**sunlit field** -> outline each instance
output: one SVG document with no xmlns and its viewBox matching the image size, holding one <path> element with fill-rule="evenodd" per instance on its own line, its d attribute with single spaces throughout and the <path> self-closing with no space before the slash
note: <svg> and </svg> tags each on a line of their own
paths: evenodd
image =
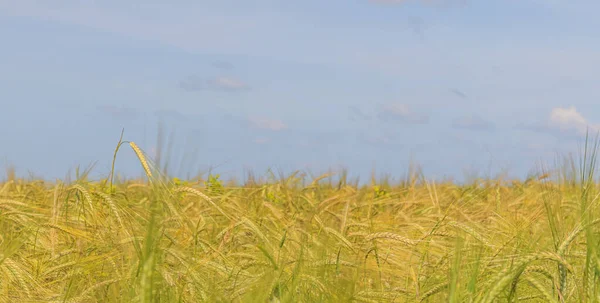
<svg viewBox="0 0 600 303">
<path fill-rule="evenodd" d="M 120 145 L 135 150 L 146 177 L 126 180 L 111 176 L 101 180 L 89 180 L 85 171 L 75 181 L 53 182 L 17 178 L 12 172 L 0 187 L 0 302 L 596 302 L 600 300 L 600 210 L 597 200 L 600 190 L 594 178 L 596 146 L 586 145 L 580 155 L 560 162 L 525 180 L 480 179 L 464 184 L 431 181 L 414 170 L 404 181 L 392 184 L 383 179 L 361 187 L 342 173 L 311 178 L 301 172 L 278 178 L 250 179 L 243 184 L 230 184 L 213 175 L 191 180 L 167 178 L 133 142 Z"/>
</svg>

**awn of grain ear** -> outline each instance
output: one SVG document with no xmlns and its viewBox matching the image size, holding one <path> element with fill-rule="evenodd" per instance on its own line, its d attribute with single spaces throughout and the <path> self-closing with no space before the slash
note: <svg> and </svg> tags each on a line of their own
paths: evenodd
<svg viewBox="0 0 600 303">
<path fill-rule="evenodd" d="M 354 249 L 352 243 L 341 234 L 337 231 L 331 228 L 327 227 L 325 227 L 324 230 L 328 233 L 336 237 L 341 242 L 349 249 L 353 251 L 354 251 Z"/>
<path fill-rule="evenodd" d="M 389 232 L 379 232 L 381 233 L 376 233 L 370 234 L 365 237 L 366 241 L 371 241 L 377 239 L 389 239 L 398 241 L 407 245 L 413 246 L 417 244 L 419 242 L 417 241 L 408 239 L 408 238 Z"/>
<path fill-rule="evenodd" d="M 508 268 L 500 272 L 493 285 L 482 300 L 483 303 L 492 303 L 500 293 L 510 284 L 514 282 L 532 261 L 547 260 L 555 261 L 564 266 L 569 272 L 573 271 L 571 265 L 564 260 L 561 256 L 553 253 L 536 253 L 528 257 L 522 258 L 520 262 L 511 268 Z"/>
<path fill-rule="evenodd" d="M 588 227 L 596 224 L 600 223 L 600 219 L 597 219 L 582 227 L 580 227 L 572 231 L 569 235 L 561 244 L 558 248 L 556 253 L 560 256 L 564 256 L 564 254 L 566 251 L 568 247 L 575 238 Z"/>
<path fill-rule="evenodd" d="M 555 296 L 553 296 L 543 284 L 539 281 L 538 280 L 531 277 L 525 277 L 525 280 L 528 282 L 538 290 L 544 297 L 547 303 L 548 302 L 558 303 L 558 301 Z"/>
<path fill-rule="evenodd" d="M 122 228 L 124 228 L 118 209 L 115 202 L 113 200 L 110 196 L 104 193 L 100 192 L 95 192 L 93 193 L 101 197 L 108 205 L 113 214 Z"/>
<path fill-rule="evenodd" d="M 63 269 L 72 267 L 72 266 L 77 264 L 77 262 L 75 261 L 70 261 L 72 262 L 68 262 L 49 268 L 43 272 L 44 275 L 48 275 L 56 271 Z"/>
<path fill-rule="evenodd" d="M 486 239 L 473 229 L 461 223 L 452 221 L 454 222 L 449 222 L 448 225 L 455 227 L 465 232 L 486 246 L 490 246 L 489 242 Z"/>
<path fill-rule="evenodd" d="M 152 177 L 152 172 L 151 174 L 150 168 L 146 159 L 142 151 L 137 145 L 134 141 L 128 143 L 137 156 L 148 178 Z"/>
<path fill-rule="evenodd" d="M 92 213 L 94 212 L 93 202 L 91 196 L 87 190 L 82 186 L 79 184 L 75 184 L 77 185 L 73 185 L 73 189 L 75 189 L 81 192 L 89 206 Z"/>
<path fill-rule="evenodd" d="M 425 300 L 429 297 L 434 295 L 447 288 L 448 287 L 448 283 L 441 283 L 431 288 L 431 289 L 424 293 L 420 299 L 421 302 Z"/>
<path fill-rule="evenodd" d="M 92 292 L 97 289 L 110 284 L 120 281 L 120 279 L 112 279 L 104 281 L 103 281 L 91 286 L 87 288 L 82 292 L 80 296 L 79 296 L 72 302 L 84 302 L 88 300 L 84 300 L 88 294 Z"/>
<path fill-rule="evenodd" d="M 228 219 L 232 219 L 231 216 L 227 215 L 212 199 L 200 191 L 190 187 L 179 187 L 172 190 L 175 192 L 181 192 L 190 193 L 194 195 L 198 196 L 202 198 L 208 202 L 224 216 L 228 218 Z"/>
<path fill-rule="evenodd" d="M 528 273 L 531 272 L 533 272 L 538 273 L 544 276 L 550 280 L 552 283 L 553 281 L 553 276 L 545 267 L 536 265 L 534 266 L 530 266 L 524 271 Z"/>
</svg>

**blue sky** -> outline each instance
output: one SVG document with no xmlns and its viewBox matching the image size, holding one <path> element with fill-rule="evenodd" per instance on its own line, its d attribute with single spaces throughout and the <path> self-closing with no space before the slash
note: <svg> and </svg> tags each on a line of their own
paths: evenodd
<svg viewBox="0 0 600 303">
<path fill-rule="evenodd" d="M 468 171 L 524 177 L 540 161 L 552 161 L 557 153 L 576 152 L 586 129 L 600 130 L 600 92 L 596 83 L 600 73 L 600 22 L 596 17 L 600 2 L 587 0 L 572 1 L 544 0 L 433 0 L 281 1 L 267 0 L 241 1 L 148 1 L 0 0 L 0 68 L 0 106 L 1 166 L 13 165 L 21 175 L 30 172 L 49 178 L 62 177 L 73 167 L 96 162 L 96 176 L 107 176 L 120 129 L 125 128 L 125 139 L 137 142 L 151 156 L 156 154 L 159 122 L 172 145 L 171 172 L 180 176 L 213 167 L 224 176 L 238 176 L 250 168 L 261 176 L 268 168 L 287 172 L 304 168 L 316 174 L 343 166 L 366 180 L 374 167 L 378 173 L 403 177 L 411 160 L 420 164 L 428 178 L 452 176 L 460 180 Z M 131 151 L 123 150 L 116 165 L 125 175 L 137 175 L 142 172 Z"/>
</svg>

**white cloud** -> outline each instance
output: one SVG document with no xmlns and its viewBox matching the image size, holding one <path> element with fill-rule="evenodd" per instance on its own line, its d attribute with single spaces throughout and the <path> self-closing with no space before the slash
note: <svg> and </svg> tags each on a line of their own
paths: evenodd
<svg viewBox="0 0 600 303">
<path fill-rule="evenodd" d="M 405 0 L 369 0 L 369 2 L 373 3 L 390 4 L 394 4 L 403 3 L 407 1 Z"/>
<path fill-rule="evenodd" d="M 413 1 L 405 0 L 367 0 L 371 3 L 380 4 L 393 4 L 416 3 L 423 3 L 431 6 L 434 5 L 445 7 L 451 6 L 454 5 L 458 5 L 463 6 L 467 4 L 467 0 L 411 0 Z"/>
<path fill-rule="evenodd" d="M 226 70 L 230 70 L 234 68 L 234 65 L 227 61 L 219 60 L 212 63 L 212 66 L 218 69 Z"/>
<path fill-rule="evenodd" d="M 426 124 L 429 120 L 428 116 L 421 114 L 416 113 L 411 110 L 406 104 L 390 104 L 382 107 L 382 109 L 378 115 L 378 118 L 383 121 L 389 121 L 393 120 L 406 123 L 415 124 Z"/>
<path fill-rule="evenodd" d="M 237 55 L 267 57 L 280 60 L 289 60 L 310 63 L 330 64 L 335 61 L 345 61 L 340 59 L 348 55 L 338 50 L 350 47 L 355 44 L 339 39 L 331 39 L 331 35 L 340 35 L 339 29 L 310 26 L 308 31 L 306 25 L 310 18 L 298 23 L 297 12 L 272 9 L 272 0 L 254 0 L 252 6 L 242 5 L 233 9 L 228 1 L 178 1 L 177 5 L 171 5 L 166 2 L 155 1 L 147 5 L 139 5 L 139 1 L 130 1 L 126 2 L 113 0 L 97 1 L 76 1 L 72 0 L 52 1 L 30 0 L 0 1 L 0 16 L 24 17 L 95 29 L 138 40 L 151 41 L 167 46 L 175 47 L 186 51 L 208 53 L 223 55 Z M 286 41 L 286 43 L 276 43 L 276 41 Z M 291 34 L 295 39 L 288 39 Z"/>
<path fill-rule="evenodd" d="M 218 77 L 209 81 L 209 83 L 217 87 L 230 90 L 244 90 L 248 88 L 248 86 L 244 83 L 238 80 L 232 78 L 222 77 Z"/>
<path fill-rule="evenodd" d="M 271 119 L 260 117 L 250 117 L 248 120 L 251 126 L 259 129 L 263 129 L 275 131 L 279 131 L 282 130 L 287 129 L 287 126 L 283 121 L 279 120 Z"/>
<path fill-rule="evenodd" d="M 552 109 L 549 119 L 549 126 L 562 132 L 573 132 L 579 135 L 584 135 L 588 130 L 592 131 L 596 131 L 600 130 L 600 126 L 596 125 L 590 124 L 584 116 L 579 112 L 578 112 L 574 106 L 566 108 L 559 107 Z"/>
<path fill-rule="evenodd" d="M 259 137 L 261 138 L 257 138 L 252 141 L 256 144 L 265 144 L 270 142 L 271 140 L 269 138 Z"/>
<path fill-rule="evenodd" d="M 596 132 L 600 131 L 600 125 L 591 123 L 573 106 L 568 107 L 556 107 L 552 109 L 548 117 L 545 121 L 540 121 L 527 124 L 523 123 L 516 125 L 516 128 L 539 132 L 549 133 L 560 136 L 565 136 L 573 138 L 579 137 L 586 134 L 588 131 L 592 134 Z"/>
<path fill-rule="evenodd" d="M 54 1 L 20 0 L 18 1 L 0 1 L 0 14 L 4 15 L 24 17 L 31 17 L 88 27 L 136 38 L 155 41 L 189 50 L 204 49 L 210 51 L 217 51 L 221 49 L 231 49 L 242 45 L 235 39 L 237 35 L 249 35 L 252 31 L 255 18 L 244 16 L 228 16 L 212 14 L 202 6 L 191 2 L 184 1 L 175 6 L 156 3 L 144 6 L 137 5 L 136 1 L 129 2 L 113 1 Z"/>
<path fill-rule="evenodd" d="M 212 90 L 217 91 L 236 92 L 249 90 L 250 88 L 247 84 L 237 79 L 229 77 L 217 77 L 208 79 L 195 76 L 190 76 L 178 84 L 183 89 L 188 91 Z"/>
</svg>

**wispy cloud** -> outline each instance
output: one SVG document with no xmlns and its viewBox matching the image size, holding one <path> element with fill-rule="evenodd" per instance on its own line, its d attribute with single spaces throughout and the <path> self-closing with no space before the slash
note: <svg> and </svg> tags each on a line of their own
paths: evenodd
<svg viewBox="0 0 600 303">
<path fill-rule="evenodd" d="M 584 118 L 582 114 L 578 112 L 574 106 L 567 108 L 562 108 L 560 107 L 552 109 L 549 119 L 549 126 L 562 132 L 573 132 L 581 135 L 585 134 L 588 129 L 595 131 L 600 129 L 599 125 L 594 125 L 589 123 L 586 118 Z"/>
<path fill-rule="evenodd" d="M 252 141 L 256 144 L 260 144 L 259 145 L 263 144 L 267 144 L 267 143 L 271 142 L 271 139 L 263 137 L 260 137 L 255 139 Z"/>
<path fill-rule="evenodd" d="M 482 118 L 478 116 L 473 115 L 471 116 L 467 116 L 456 119 L 452 124 L 452 127 L 460 129 L 464 129 L 480 131 L 490 131 L 495 129 L 495 124 Z"/>
<path fill-rule="evenodd" d="M 415 124 L 425 124 L 429 122 L 429 117 L 426 115 L 413 112 L 406 104 L 392 104 L 383 106 L 381 110 L 378 115 L 378 118 L 383 121 L 396 121 L 404 123 Z"/>
<path fill-rule="evenodd" d="M 226 70 L 230 70 L 234 68 L 233 64 L 227 61 L 223 61 L 219 60 L 212 63 L 212 66 L 218 69 Z"/>
<path fill-rule="evenodd" d="M 543 132 L 558 135 L 570 137 L 579 137 L 586 134 L 587 131 L 594 132 L 600 131 L 600 124 L 595 124 L 588 121 L 573 105 L 569 107 L 557 107 L 552 109 L 548 117 L 545 121 L 517 125 L 518 128 L 539 132 Z"/>
<path fill-rule="evenodd" d="M 452 88 L 448 90 L 456 96 L 463 99 L 468 99 L 468 96 L 462 91 L 455 88 Z"/>
<path fill-rule="evenodd" d="M 411 1 L 407 0 L 368 0 L 368 2 L 378 4 L 402 4 L 412 2 L 418 2 L 423 3 L 429 5 L 434 5 L 446 7 L 453 5 L 459 5 L 463 6 L 467 4 L 469 0 L 415 0 Z"/>
<path fill-rule="evenodd" d="M 262 129 L 274 131 L 280 131 L 286 129 L 287 129 L 287 125 L 282 121 L 280 120 L 272 119 L 261 117 L 249 117 L 251 118 L 248 118 L 249 125 L 253 127 L 258 129 Z"/>
<path fill-rule="evenodd" d="M 351 121 L 371 120 L 372 117 L 364 112 L 360 109 L 354 106 L 350 106 L 348 107 L 349 111 L 349 117 Z"/>
<path fill-rule="evenodd" d="M 385 4 L 398 4 L 407 2 L 407 0 L 370 0 L 368 1 L 372 3 Z"/>
<path fill-rule="evenodd" d="M 179 83 L 179 87 L 187 91 L 192 91 L 210 90 L 215 91 L 234 92 L 238 92 L 247 91 L 251 88 L 245 83 L 240 80 L 233 78 L 227 77 L 204 78 L 196 76 L 190 76 Z"/>
<path fill-rule="evenodd" d="M 372 146 L 384 148 L 393 148 L 397 149 L 397 148 L 401 147 L 400 140 L 398 140 L 397 135 L 393 133 L 388 132 L 382 133 L 369 133 L 365 132 L 357 135 L 357 139 L 361 142 Z"/>
</svg>

